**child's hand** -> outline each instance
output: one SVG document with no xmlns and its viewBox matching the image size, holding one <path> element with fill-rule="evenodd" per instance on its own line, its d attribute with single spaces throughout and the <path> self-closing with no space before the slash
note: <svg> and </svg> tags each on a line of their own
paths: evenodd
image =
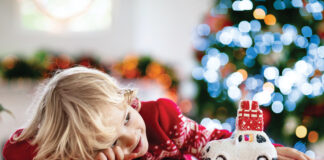
<svg viewBox="0 0 324 160">
<path fill-rule="evenodd" d="M 108 148 L 100 152 L 96 155 L 95 160 L 131 160 L 135 158 L 137 158 L 137 154 L 136 153 L 132 153 L 127 155 L 125 155 L 119 146 L 116 146 L 112 148 Z"/>
<path fill-rule="evenodd" d="M 286 147 L 276 147 L 276 148 L 278 155 L 278 160 L 312 160 L 312 159 L 303 153 L 298 151 L 298 150 L 292 148 Z"/>
</svg>

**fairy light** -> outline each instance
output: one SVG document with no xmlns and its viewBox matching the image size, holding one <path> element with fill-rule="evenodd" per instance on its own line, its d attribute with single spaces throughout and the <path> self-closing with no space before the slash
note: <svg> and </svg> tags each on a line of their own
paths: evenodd
<svg viewBox="0 0 324 160">
<path fill-rule="evenodd" d="M 239 69 L 237 72 L 241 74 L 243 78 L 243 81 L 247 79 L 248 75 L 247 71 L 243 69 Z"/>
<path fill-rule="evenodd" d="M 267 15 L 266 15 L 264 19 L 265 23 L 265 24 L 270 25 L 275 25 L 276 23 L 276 17 L 274 15 L 270 14 L 269 14 Z"/>
<path fill-rule="evenodd" d="M 275 88 L 274 89 L 274 85 L 270 82 L 266 82 L 265 84 L 264 82 L 263 89 L 265 91 L 269 91 L 267 92 L 273 93 Z"/>
<path fill-rule="evenodd" d="M 271 107 L 272 111 L 277 114 L 281 113 L 283 110 L 283 106 L 282 102 L 278 101 L 274 101 Z"/>
<path fill-rule="evenodd" d="M 264 77 L 269 80 L 271 80 L 276 79 L 279 75 L 279 71 L 276 67 L 270 66 L 272 67 L 267 67 L 264 71 Z"/>
<path fill-rule="evenodd" d="M 307 128 L 305 126 L 301 125 L 299 125 L 296 129 L 295 133 L 296 131 L 296 135 L 298 138 L 302 138 L 306 137 L 307 133 Z"/>
<path fill-rule="evenodd" d="M 255 19 L 264 19 L 266 15 L 265 11 L 262 9 L 260 8 L 258 8 L 254 10 L 253 15 Z"/>
<path fill-rule="evenodd" d="M 16 61 L 17 57 L 13 56 L 8 56 L 4 58 L 2 62 L 3 66 L 7 68 L 7 69 L 11 69 L 14 68 L 15 65 L 17 60 Z"/>
<path fill-rule="evenodd" d="M 310 143 L 314 143 L 318 141 L 319 136 L 318 132 L 314 131 L 310 131 L 308 136 L 308 140 Z"/>
<path fill-rule="evenodd" d="M 154 63 L 154 62 L 152 63 L 148 66 L 146 70 L 146 74 L 151 78 L 155 78 L 159 76 L 163 71 L 163 69 L 158 63 Z"/>
</svg>

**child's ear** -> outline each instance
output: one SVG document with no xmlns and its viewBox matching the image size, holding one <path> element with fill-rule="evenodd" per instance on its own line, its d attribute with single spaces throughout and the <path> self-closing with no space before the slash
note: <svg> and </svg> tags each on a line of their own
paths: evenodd
<svg viewBox="0 0 324 160">
<path fill-rule="evenodd" d="M 137 97 L 135 97 L 131 102 L 131 106 L 137 111 L 139 112 L 141 108 L 141 104 Z"/>
</svg>

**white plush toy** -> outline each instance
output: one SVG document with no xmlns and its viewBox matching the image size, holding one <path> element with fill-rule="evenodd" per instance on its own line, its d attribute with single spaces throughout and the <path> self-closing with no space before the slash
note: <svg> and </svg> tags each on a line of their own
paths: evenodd
<svg viewBox="0 0 324 160">
<path fill-rule="evenodd" d="M 236 121 L 236 129 L 231 138 L 219 140 L 215 140 L 208 142 L 204 148 L 202 153 L 204 160 L 277 160 L 277 154 L 276 150 L 268 137 L 264 131 L 263 133 L 263 116 L 262 112 L 259 108 L 257 101 L 241 101 L 240 106 L 238 110 Z"/>
</svg>

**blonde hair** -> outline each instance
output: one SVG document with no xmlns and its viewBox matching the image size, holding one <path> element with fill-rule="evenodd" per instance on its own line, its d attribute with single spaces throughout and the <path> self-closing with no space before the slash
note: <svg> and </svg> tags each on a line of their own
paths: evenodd
<svg viewBox="0 0 324 160">
<path fill-rule="evenodd" d="M 32 145 L 37 145 L 37 154 L 34 160 L 47 159 L 92 159 L 98 151 L 106 148 L 112 144 L 114 133 L 114 128 L 106 125 L 103 120 L 108 118 L 102 112 L 102 107 L 113 106 L 121 107 L 126 106 L 125 103 L 129 103 L 131 99 L 135 96 L 135 92 L 128 90 L 124 91 L 119 87 L 114 79 L 108 75 L 100 71 L 83 67 L 74 67 L 60 72 L 50 79 L 43 89 L 38 99 L 35 103 L 38 108 L 36 114 L 28 127 L 24 129 L 21 135 L 14 138 L 15 141 L 30 140 Z"/>
</svg>

